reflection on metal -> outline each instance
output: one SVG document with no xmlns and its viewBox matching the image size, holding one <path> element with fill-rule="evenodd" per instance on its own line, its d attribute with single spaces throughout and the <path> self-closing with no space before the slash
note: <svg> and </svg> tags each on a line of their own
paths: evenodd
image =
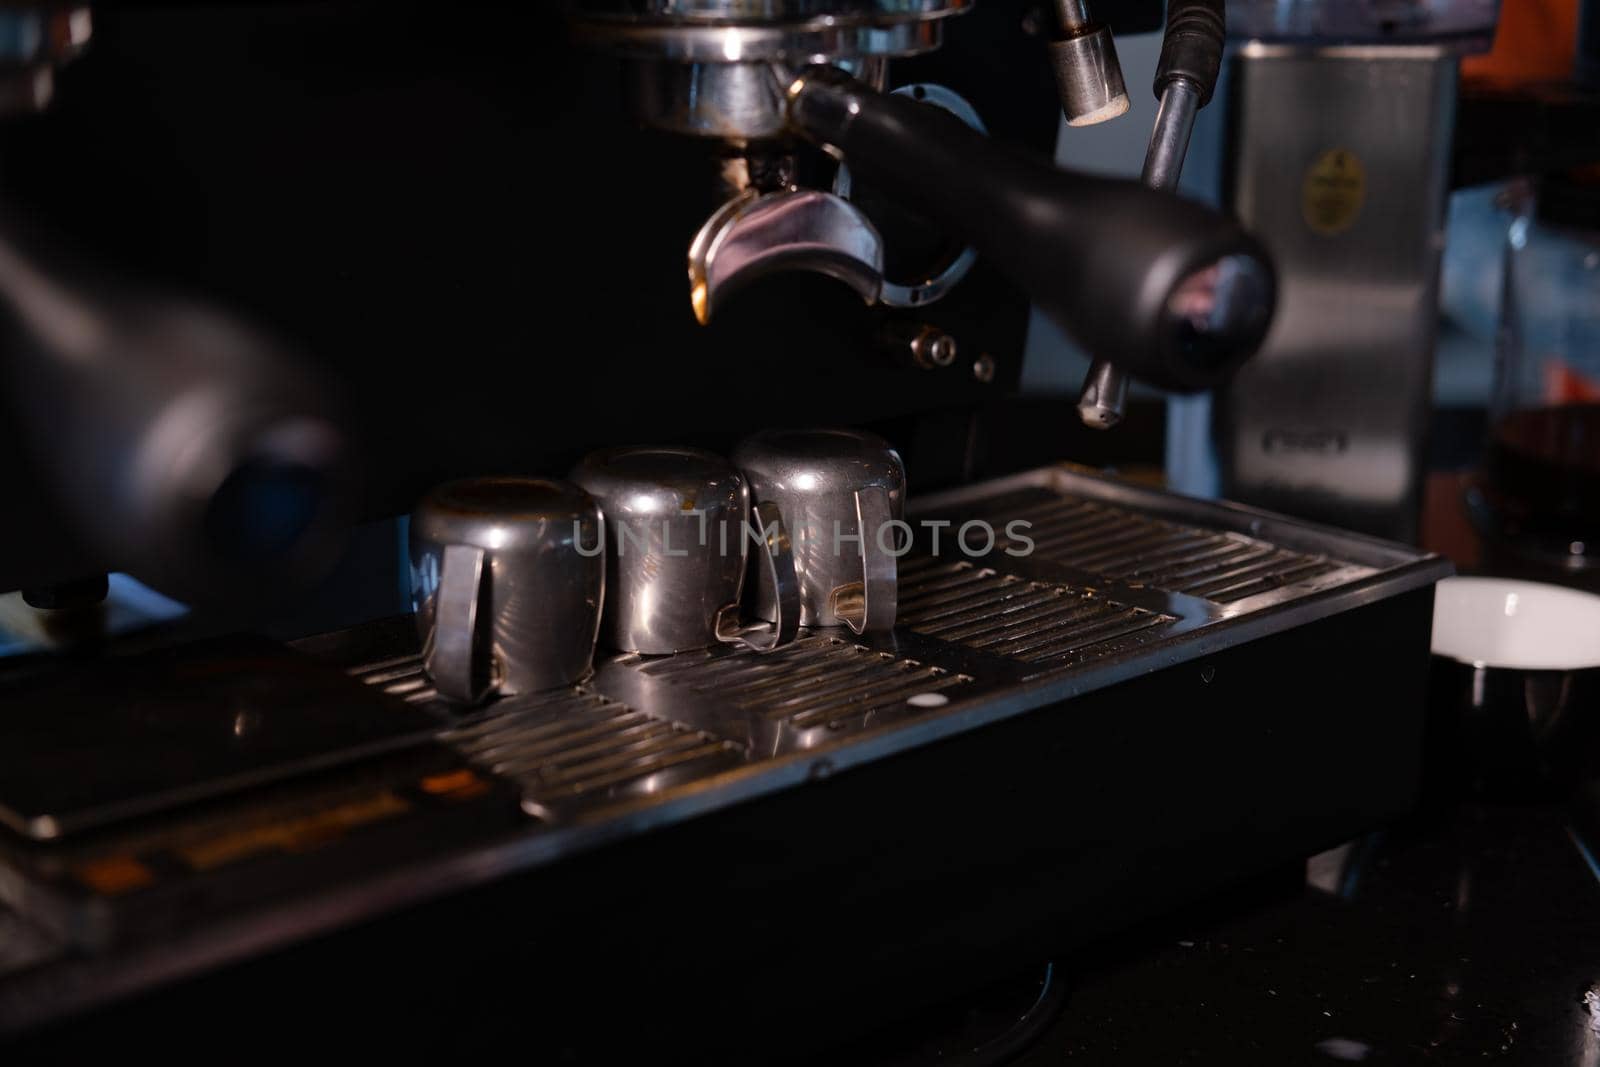
<svg viewBox="0 0 1600 1067">
<path fill-rule="evenodd" d="M 582 688 L 507 700 L 454 722 L 442 736 L 468 757 L 517 781 L 542 822 L 531 830 L 541 857 L 712 810 L 944 738 L 1433 582 L 1451 570 L 1446 560 L 1244 508 L 1190 500 L 1054 466 L 913 501 L 907 516 L 914 524 L 943 523 L 944 537 L 901 559 L 900 613 L 894 630 L 857 637 L 842 629 L 805 631 L 794 644 L 764 655 L 728 646 L 658 657 L 623 655 L 602 661 Z M 399 622 L 349 632 L 347 659 L 338 640 L 318 639 L 316 647 L 371 685 L 449 716 L 420 670 L 414 627 Z M 981 518 L 1002 535 L 982 558 L 970 560 L 960 530 Z"/>
<path fill-rule="evenodd" d="M 1234 60 L 1231 203 L 1239 218 L 1271 247 L 1281 275 L 1278 315 L 1263 350 L 1217 395 L 1215 429 L 1223 496 L 1399 540 L 1414 540 L 1420 513 L 1438 312 L 1437 289 L 1456 91 L 1456 62 L 1445 50 L 1419 47 L 1310 50 L 1256 44 Z"/>
<path fill-rule="evenodd" d="M 914 500 L 906 517 L 921 530 L 940 522 L 943 536 L 899 560 L 899 612 L 894 630 L 856 637 L 843 628 L 804 631 L 794 644 L 765 655 L 727 645 L 657 658 L 628 654 L 602 660 L 583 687 L 505 700 L 451 723 L 442 736 L 468 758 L 519 783 L 543 827 L 604 827 L 606 834 L 629 832 L 631 813 L 648 808 L 648 825 L 658 825 L 934 741 L 1200 655 L 1295 626 L 1436 580 L 1451 568 L 1436 557 L 1234 506 L 1189 500 L 1055 467 Z M 422 671 L 413 627 L 401 620 L 388 631 L 352 631 L 349 659 L 322 638 L 318 646 L 366 683 L 451 718 Z M 981 520 L 995 529 L 995 543 L 962 530 Z M 968 558 L 968 546 L 987 548 L 981 558 Z"/>
<path fill-rule="evenodd" d="M 905 659 L 833 636 L 818 635 L 803 639 L 788 649 L 764 656 L 718 650 L 700 655 L 629 661 L 641 673 L 714 696 L 743 710 L 785 722 L 803 731 L 819 726 L 837 732 L 870 723 L 875 713 L 899 709 L 911 698 L 972 682 L 972 677 L 909 659 Z"/>
<path fill-rule="evenodd" d="M 826 56 L 830 59 L 911 55 L 935 49 L 942 41 L 941 20 L 965 10 L 969 0 L 932 0 L 905 4 L 889 0 L 846 3 L 787 0 L 753 6 L 734 0 L 709 0 L 686 5 L 674 3 L 662 5 L 621 4 L 604 0 L 578 0 L 573 6 L 577 36 L 628 58 L 659 59 L 681 62 L 727 63 L 761 61 L 791 61 L 796 57 Z"/>
<path fill-rule="evenodd" d="M 1086 375 L 1077 404 L 1080 417 L 1085 426 L 1095 429 L 1107 429 L 1120 424 L 1124 414 L 1128 382 L 1127 376 L 1108 361 L 1097 359 L 1092 364 Z"/>
<path fill-rule="evenodd" d="M 730 62 L 692 63 L 642 61 L 626 65 L 627 88 L 636 118 L 651 126 L 685 135 L 721 138 L 738 143 L 781 135 L 785 120 L 785 96 L 774 65 L 764 62 Z"/>
<path fill-rule="evenodd" d="M 688 260 L 692 307 L 698 321 L 706 325 L 727 293 L 758 278 L 780 270 L 810 270 L 845 282 L 868 304 L 878 301 L 883 282 L 884 251 L 879 233 L 858 209 L 836 195 L 814 190 L 789 190 L 761 196 L 746 194 L 724 204 L 704 224 L 691 243 Z"/>
<path fill-rule="evenodd" d="M 941 20 L 964 10 L 971 0 L 763 0 L 755 5 L 742 0 L 574 0 L 568 5 L 579 37 L 627 58 L 685 63 L 728 64 L 761 62 L 792 63 L 798 58 L 825 57 L 830 61 L 910 55 L 936 48 L 942 40 Z"/>
<path fill-rule="evenodd" d="M 1432 46 L 1458 53 L 1485 52 L 1492 45 L 1501 0 L 1407 0 L 1403 3 L 1330 3 L 1325 0 L 1228 0 L 1227 21 L 1230 37 L 1251 42 L 1287 42 L 1304 47 L 1336 45 L 1349 52 L 1365 46 Z M 1246 49 L 1263 47 L 1252 43 Z"/>
<path fill-rule="evenodd" d="M 352 676 L 366 684 L 380 686 L 384 692 L 412 703 L 429 703 L 438 699 L 437 692 L 425 673 L 420 653 L 411 653 L 364 664 L 350 672 Z"/>
<path fill-rule="evenodd" d="M 1016 536 L 1001 535 L 1000 548 L 1021 551 L 1031 541 L 1031 553 L 1047 559 L 1060 561 L 1097 578 L 1200 597 L 1223 605 L 1277 590 L 1294 591 L 1295 587 L 1343 570 L 1348 564 L 1323 555 L 1294 552 L 1242 534 L 1214 532 L 1152 518 L 1092 501 L 1040 491 L 1023 491 L 988 502 L 981 513 L 999 528 L 1018 519 L 1030 524 Z"/>
<path fill-rule="evenodd" d="M 540 815 L 556 812 L 575 800 L 659 791 L 672 782 L 723 769 L 743 760 L 743 754 L 734 746 L 705 734 L 637 711 L 598 694 L 576 689 L 503 701 L 481 717 L 446 732 L 441 738 L 478 764 L 523 786 L 526 807 Z"/>
<path fill-rule="evenodd" d="M 1070 585 L 1027 580 L 962 560 L 952 562 L 930 556 L 906 561 L 902 566 L 902 624 L 918 633 L 1029 663 L 1068 667 L 1157 639 L 1162 630 L 1178 621 L 1174 616 L 1128 605 Z"/>
<path fill-rule="evenodd" d="M 1063 27 L 1067 35 L 1047 44 L 1049 62 L 1056 79 L 1065 119 L 1070 127 L 1094 125 L 1119 117 L 1127 112 L 1130 104 L 1111 32 L 1107 27 L 1093 22 Z M 1074 5 L 1064 3 L 1063 10 Z"/>
</svg>

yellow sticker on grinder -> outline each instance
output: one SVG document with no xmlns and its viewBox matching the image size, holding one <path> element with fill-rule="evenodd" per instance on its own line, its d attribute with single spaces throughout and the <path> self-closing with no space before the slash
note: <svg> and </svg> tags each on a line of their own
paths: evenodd
<svg viewBox="0 0 1600 1067">
<path fill-rule="evenodd" d="M 1366 179 L 1363 165 L 1354 154 L 1344 149 L 1331 149 L 1320 154 L 1307 170 L 1302 189 L 1302 204 L 1305 221 L 1315 233 L 1325 236 L 1333 236 L 1350 229 L 1359 215 L 1364 201 Z"/>
</svg>

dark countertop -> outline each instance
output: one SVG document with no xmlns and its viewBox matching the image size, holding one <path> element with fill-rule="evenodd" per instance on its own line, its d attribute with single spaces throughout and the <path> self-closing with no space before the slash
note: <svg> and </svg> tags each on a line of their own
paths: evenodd
<svg viewBox="0 0 1600 1067">
<path fill-rule="evenodd" d="M 1139 947 L 1111 949 L 1068 980 L 1072 992 L 1062 1017 L 1016 1062 L 1029 1067 L 1066 1061 L 1102 1064 L 1524 1063 L 1546 1065 L 1600 1063 L 1600 886 L 1571 826 L 1588 824 L 1578 808 L 1547 806 L 1471 806 L 1425 824 L 1377 834 L 1311 861 L 1305 888 L 1217 917 L 1193 917 L 1165 926 Z"/>
<path fill-rule="evenodd" d="M 1594 839 L 1576 827 L 1600 827 L 1599 807 L 1473 805 L 1443 817 L 1381 832 L 1312 859 L 1303 880 L 1271 880 L 1107 943 L 1055 967 L 1067 992 L 1064 1010 L 1012 1063 L 1019 1067 L 1074 1063 L 1116 1065 L 1479 1064 L 1600 1065 L 1600 880 L 1578 841 Z M 946 1041 L 928 1044 L 926 1032 L 911 1031 L 917 1040 L 877 1045 L 897 1052 L 861 1060 L 876 1064 L 966 1063 Z M 0 947 L 26 948 L 25 940 L 0 917 Z M 832 1062 L 855 1063 L 861 1057 L 847 1053 Z M 934 1060 L 926 1050 L 942 1046 L 944 1055 Z"/>
</svg>

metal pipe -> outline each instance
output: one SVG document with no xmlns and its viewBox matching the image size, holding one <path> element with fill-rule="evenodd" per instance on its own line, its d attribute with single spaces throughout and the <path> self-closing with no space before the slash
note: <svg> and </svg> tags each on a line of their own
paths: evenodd
<svg viewBox="0 0 1600 1067">
<path fill-rule="evenodd" d="M 1129 104 L 1122 73 L 1109 28 L 1094 21 L 1085 0 L 1055 0 L 1054 8 L 1060 32 L 1047 45 L 1051 66 L 1056 78 L 1064 115 L 1070 126 L 1092 125 L 1118 117 L 1127 111 Z"/>
<path fill-rule="evenodd" d="M 1200 104 L 1200 88 L 1184 78 L 1171 82 L 1162 94 L 1140 180 L 1149 188 L 1166 191 L 1176 191 Z"/>
<path fill-rule="evenodd" d="M 1178 79 L 1169 83 L 1161 98 L 1141 176 L 1142 183 L 1155 190 L 1172 191 L 1176 189 L 1199 107 L 1200 89 L 1187 79 Z M 1081 420 L 1090 428 L 1107 429 L 1120 423 L 1124 414 L 1127 391 L 1126 374 L 1104 359 L 1095 359 L 1086 376 L 1077 405 Z"/>
<path fill-rule="evenodd" d="M 1059 24 L 1064 32 L 1069 34 L 1086 29 L 1091 21 L 1086 0 L 1056 0 L 1055 7 Z"/>
<path fill-rule="evenodd" d="M 1168 6 L 1168 19 L 1154 85 L 1160 102 L 1140 180 L 1149 188 L 1160 191 L 1176 190 L 1198 110 L 1208 102 L 1216 85 L 1225 37 L 1225 0 L 1175 0 Z M 1087 426 L 1103 429 L 1120 423 L 1128 385 L 1121 370 L 1098 358 L 1089 369 L 1078 403 L 1080 416 Z M 1072 6 L 1077 0 L 1056 0 L 1062 9 Z"/>
</svg>

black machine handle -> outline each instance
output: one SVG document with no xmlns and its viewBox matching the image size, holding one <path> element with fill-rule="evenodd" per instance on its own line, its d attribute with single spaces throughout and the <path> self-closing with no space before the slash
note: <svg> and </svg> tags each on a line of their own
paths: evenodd
<svg viewBox="0 0 1600 1067">
<path fill-rule="evenodd" d="M 882 94 L 832 67 L 808 68 L 790 87 L 789 120 L 799 133 L 843 155 L 854 172 L 904 197 L 998 266 L 1083 347 L 1154 386 L 1194 392 L 1219 385 L 1260 346 L 1270 324 L 1276 290 L 1274 271 L 1264 248 L 1234 221 L 1202 206 L 1128 181 L 1100 178 L 1065 170 L 997 144 L 942 110 L 899 95 Z"/>
<path fill-rule="evenodd" d="M 65 250 L 59 237 L 0 205 L 0 395 L 56 494 L 59 507 L 105 570 L 124 570 L 184 601 L 213 608 L 282 595 L 322 577 L 341 552 L 354 494 L 348 446 L 321 380 L 275 344 L 225 314 L 100 269 Z"/>
</svg>

